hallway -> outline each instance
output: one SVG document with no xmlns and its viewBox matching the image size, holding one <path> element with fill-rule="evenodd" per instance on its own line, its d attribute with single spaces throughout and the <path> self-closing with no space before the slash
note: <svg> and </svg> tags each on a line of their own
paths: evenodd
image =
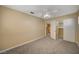
<svg viewBox="0 0 79 59">
<path fill-rule="evenodd" d="M 79 53 L 79 49 L 77 45 L 74 43 L 66 41 L 59 39 L 61 40 L 55 40 L 51 39 L 48 35 L 47 37 L 45 37 L 41 39 L 35 41 L 24 45 L 20 47 L 15 48 L 9 51 L 2 53 L 5 54 L 3 53 L 10 54 L 65 54 L 63 53 L 67 54 L 69 54 L 73 53 L 71 54 Z"/>
<path fill-rule="evenodd" d="M 79 17 L 78 13 L 79 13 L 76 8 L 73 8 L 78 6 L 69 6 L 71 5 L 65 6 L 63 4 L 63 6 L 45 5 L 47 6 L 41 5 L 43 6 L 38 5 L 32 6 L 34 5 L 29 6 L 31 5 L 17 6 L 19 5 L 11 6 L 12 5 L 8 6 L 7 5 L 5 6 L 1 5 L 0 8 L 1 16 L 0 23 L 1 21 L 0 25 L 1 23 L 0 29 L 1 27 L 0 32 L 1 36 L 0 37 L 0 52 L 1 52 L 5 51 L 7 52 L 3 52 L 9 54 L 11 54 L 9 53 L 14 54 L 37 54 L 35 53 L 40 54 L 53 54 L 64 53 L 62 54 L 69 53 L 79 53 L 79 49 L 77 45 L 79 41 L 78 34 L 79 36 L 79 32 L 78 15 Z M 32 41 L 34 42 L 29 43 L 19 47 L 12 49 L 10 48 L 12 48 L 22 44 L 25 42 L 29 42 L 27 41 Z M 50 36 L 49 38 L 49 36 L 45 37 L 48 33 Z M 57 13 L 53 13 L 55 10 L 56 12 Z M 62 11 L 61 13 L 59 10 L 59 9 Z M 6 51 L 7 50 L 10 49 L 12 50 Z M 33 41 L 33 40 L 37 40 L 36 41 Z M 59 11 L 56 11 L 57 9 Z M 56 15 L 55 16 L 55 17 L 52 16 Z M 77 44 L 75 44 L 76 41 Z M 47 11 L 44 10 L 46 9 Z M 38 40 L 35 39 L 39 39 L 39 40 Z M 58 40 L 53 40 L 56 39 Z M 22 9 L 23 7 L 23 11 Z M 42 38 L 40 39 L 38 38 Z M 74 43 L 72 43 L 73 41 Z M 71 12 L 72 11 L 74 12 Z M 66 14 L 67 13 L 69 14 Z M 61 40 L 62 39 L 64 40 Z"/>
</svg>

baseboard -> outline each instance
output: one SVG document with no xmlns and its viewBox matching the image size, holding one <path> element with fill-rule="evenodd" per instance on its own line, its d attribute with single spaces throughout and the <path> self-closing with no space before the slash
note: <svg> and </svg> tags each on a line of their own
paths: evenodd
<svg viewBox="0 0 79 59">
<path fill-rule="evenodd" d="M 41 36 L 41 37 L 28 41 L 25 42 L 21 44 L 19 44 L 15 46 L 2 50 L 0 52 L 1 53 L 8 51 L 14 48 L 19 47 L 25 44 L 27 44 L 40 39 L 44 37 L 45 36 Z"/>
<path fill-rule="evenodd" d="M 76 42 L 76 43 L 78 46 L 79 48 L 79 42 Z"/>
</svg>

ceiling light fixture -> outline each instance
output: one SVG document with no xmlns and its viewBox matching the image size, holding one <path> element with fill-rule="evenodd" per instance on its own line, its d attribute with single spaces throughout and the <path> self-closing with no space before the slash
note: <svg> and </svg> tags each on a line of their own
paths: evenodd
<svg viewBox="0 0 79 59">
<path fill-rule="evenodd" d="M 51 16 L 49 14 L 45 14 L 44 17 L 45 19 L 49 19 Z"/>
<path fill-rule="evenodd" d="M 48 9 L 43 9 L 44 15 L 43 14 L 44 19 L 50 19 L 51 17 L 50 13 Z"/>
</svg>

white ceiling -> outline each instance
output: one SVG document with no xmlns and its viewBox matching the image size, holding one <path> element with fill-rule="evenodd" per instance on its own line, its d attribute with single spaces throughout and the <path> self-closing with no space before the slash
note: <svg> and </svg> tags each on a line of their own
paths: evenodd
<svg viewBox="0 0 79 59">
<path fill-rule="evenodd" d="M 65 15 L 70 14 L 78 11 L 79 9 L 77 5 L 6 5 L 5 7 L 11 8 L 22 12 L 27 13 L 34 16 L 39 17 L 44 19 L 44 15 L 47 13 L 50 13 L 48 14 L 52 16 L 51 17 L 50 20 L 53 16 L 54 17 Z M 34 12 L 34 14 L 29 13 L 31 12 Z"/>
</svg>

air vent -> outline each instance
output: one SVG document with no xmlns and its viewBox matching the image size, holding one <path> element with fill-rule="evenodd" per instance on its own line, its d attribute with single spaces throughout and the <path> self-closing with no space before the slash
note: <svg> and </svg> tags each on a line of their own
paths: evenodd
<svg viewBox="0 0 79 59">
<path fill-rule="evenodd" d="M 34 12 L 29 12 L 32 14 L 34 14 Z"/>
</svg>

